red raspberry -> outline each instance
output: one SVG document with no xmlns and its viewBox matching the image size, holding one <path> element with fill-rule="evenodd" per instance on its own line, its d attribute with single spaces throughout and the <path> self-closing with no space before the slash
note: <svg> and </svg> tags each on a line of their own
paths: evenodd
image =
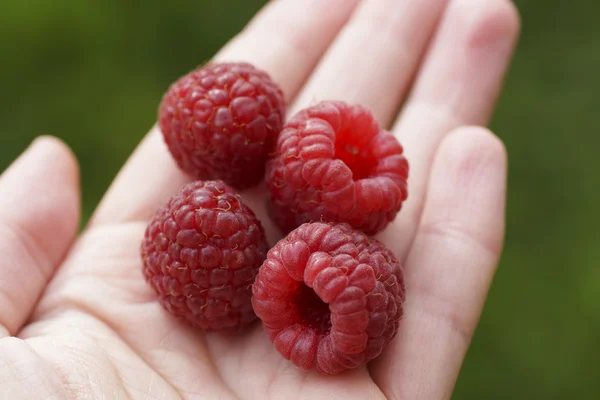
<svg viewBox="0 0 600 400">
<path fill-rule="evenodd" d="M 238 195 L 222 181 L 200 181 L 185 186 L 181 192 L 174 196 L 158 212 L 147 228 L 142 245 L 143 273 L 148 283 L 152 286 L 164 308 L 172 314 L 185 320 L 195 326 L 208 331 L 228 330 L 235 331 L 256 319 L 251 304 L 251 285 L 260 266 L 265 258 L 267 247 L 262 226 L 250 209 L 242 203 Z"/>
<path fill-rule="evenodd" d="M 382 230 L 394 219 L 407 195 L 408 162 L 403 155 L 403 148 L 390 132 L 381 129 L 369 111 L 360 106 L 351 106 L 341 102 L 323 102 L 300 112 L 286 125 L 278 138 L 275 157 L 268 164 L 266 177 L 270 194 L 271 216 L 285 234 L 306 221 L 347 222 L 353 227 L 371 235 Z"/>
<path fill-rule="evenodd" d="M 285 115 L 285 100 L 281 90 L 266 73 L 246 63 L 208 64 L 184 76 L 172 85 L 164 96 L 159 109 L 159 124 L 168 148 L 181 169 L 197 179 L 219 179 L 238 189 L 248 188 L 257 184 L 264 177 L 264 168 L 268 155 L 272 152 L 276 137 L 280 133 Z"/>
<path fill-rule="evenodd" d="M 278 351 L 287 359 L 303 369 L 313 369 L 322 373 L 331 374 L 354 368 L 378 356 L 387 343 L 396 335 L 403 310 L 405 291 L 402 267 L 392 252 L 377 240 L 368 238 L 364 233 L 354 230 L 347 224 L 306 223 L 300 226 L 269 251 L 254 283 L 252 301 L 255 312 L 263 322 L 266 332 Z"/>
</svg>

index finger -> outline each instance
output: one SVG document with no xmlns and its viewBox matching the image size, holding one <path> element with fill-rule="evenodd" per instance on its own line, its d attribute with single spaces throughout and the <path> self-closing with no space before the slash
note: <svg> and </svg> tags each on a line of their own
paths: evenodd
<svg viewBox="0 0 600 400">
<path fill-rule="evenodd" d="M 292 99 L 321 56 L 350 16 L 358 0 L 342 0 L 328 1 L 312 0 L 300 2 L 293 0 L 270 1 L 261 12 L 251 21 L 247 27 L 215 56 L 214 61 L 243 61 L 248 62 L 265 71 L 280 85 L 287 99 Z M 122 222 L 146 220 L 150 218 L 158 207 L 190 179 L 179 171 L 162 140 L 160 130 L 155 126 L 129 159 L 111 186 L 90 222 L 90 226 Z"/>
</svg>

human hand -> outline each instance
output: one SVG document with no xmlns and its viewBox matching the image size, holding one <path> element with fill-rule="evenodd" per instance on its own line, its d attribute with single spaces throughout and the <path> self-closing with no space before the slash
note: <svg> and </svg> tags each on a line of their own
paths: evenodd
<svg viewBox="0 0 600 400">
<path fill-rule="evenodd" d="M 291 106 L 290 115 L 316 100 L 341 100 L 368 106 L 383 126 L 392 126 L 410 161 L 409 198 L 394 224 L 378 236 L 404 262 L 407 289 L 404 318 L 397 336 L 380 357 L 366 366 L 331 377 L 299 370 L 274 350 L 259 323 L 241 338 L 199 333 L 177 322 L 161 308 L 142 276 L 139 246 L 147 222 L 161 204 L 187 182 L 170 157 L 156 128 L 146 137 L 115 180 L 83 233 L 76 238 L 79 204 L 77 162 L 64 146 L 52 138 L 39 140 L 0 178 L 0 338 L 0 399 L 102 398 L 315 399 L 321 398 L 366 399 L 449 399 L 492 280 L 502 247 L 507 156 L 501 142 L 485 129 L 466 125 L 485 125 L 492 111 L 519 30 L 515 8 L 506 0 L 383 0 L 271 1 L 244 31 L 217 54 L 216 61 L 247 61 L 269 72 L 282 87 Z M 264 225 L 271 244 L 280 237 L 264 211 L 264 186 L 242 194 Z M 395 124 L 394 116 L 410 87 L 411 91 Z"/>
</svg>

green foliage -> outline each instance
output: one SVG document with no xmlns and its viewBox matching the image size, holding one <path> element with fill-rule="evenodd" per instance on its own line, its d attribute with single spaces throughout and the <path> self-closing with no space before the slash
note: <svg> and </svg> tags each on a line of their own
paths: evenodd
<svg viewBox="0 0 600 400">
<path fill-rule="evenodd" d="M 600 200 L 600 185 L 595 184 L 596 151 L 600 144 L 599 125 L 593 116 L 594 86 L 600 84 L 600 35 L 595 24 L 600 8 L 598 1 L 516 0 L 523 19 L 522 37 L 492 128 L 507 144 L 510 161 L 507 232 L 505 253 L 455 393 L 457 399 L 538 399 L 592 398 L 600 376 L 596 363 L 600 332 L 600 238 L 598 204 Z M 211 57 L 217 49 L 238 32 L 264 1 L 252 0 L 203 1 L 199 0 L 160 1 L 78 0 L 4 0 L 0 17 L 0 139 L 0 170 L 4 169 L 38 134 L 51 134 L 62 138 L 73 148 L 81 163 L 84 200 L 84 217 L 88 217 L 118 170 L 155 119 L 158 100 L 172 80 Z"/>
</svg>

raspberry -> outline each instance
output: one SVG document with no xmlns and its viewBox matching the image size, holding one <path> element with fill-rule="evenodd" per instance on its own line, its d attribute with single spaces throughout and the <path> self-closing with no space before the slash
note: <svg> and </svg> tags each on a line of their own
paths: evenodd
<svg viewBox="0 0 600 400">
<path fill-rule="evenodd" d="M 357 367 L 378 356 L 389 341 L 396 335 L 403 310 L 405 291 L 402 267 L 392 252 L 376 239 L 371 239 L 361 232 L 354 230 L 347 224 L 305 223 L 279 242 L 268 252 L 266 260 L 261 267 L 254 284 L 252 301 L 255 312 L 263 322 L 266 332 L 278 351 L 286 358 L 302 369 L 313 369 L 324 374 L 333 374 Z"/>
<path fill-rule="evenodd" d="M 194 326 L 207 331 L 238 330 L 256 319 L 251 303 L 251 286 L 258 270 L 265 258 L 267 247 L 262 226 L 250 209 L 242 203 L 238 195 L 222 181 L 200 181 L 187 185 L 161 208 L 147 227 L 141 249 L 145 279 L 155 291 L 162 306 L 169 312 Z"/>
<path fill-rule="evenodd" d="M 266 178 L 268 186 L 271 217 L 285 234 L 303 223 L 315 221 L 344 222 L 369 234 L 374 234 L 382 230 L 394 219 L 407 195 L 408 162 L 403 155 L 403 148 L 390 132 L 381 129 L 369 111 L 359 105 L 351 106 L 341 102 L 322 102 L 298 113 L 285 126 L 278 138 L 275 157 L 268 162 Z"/>
<path fill-rule="evenodd" d="M 256 185 L 263 177 L 268 154 L 272 152 L 276 137 L 280 133 L 285 115 L 285 100 L 281 90 L 266 73 L 246 63 L 225 63 L 221 64 L 210 64 L 189 73 L 174 83 L 163 97 L 159 110 L 159 124 L 168 148 L 181 169 L 196 179 L 222 180 L 239 190 Z"/>
</svg>

